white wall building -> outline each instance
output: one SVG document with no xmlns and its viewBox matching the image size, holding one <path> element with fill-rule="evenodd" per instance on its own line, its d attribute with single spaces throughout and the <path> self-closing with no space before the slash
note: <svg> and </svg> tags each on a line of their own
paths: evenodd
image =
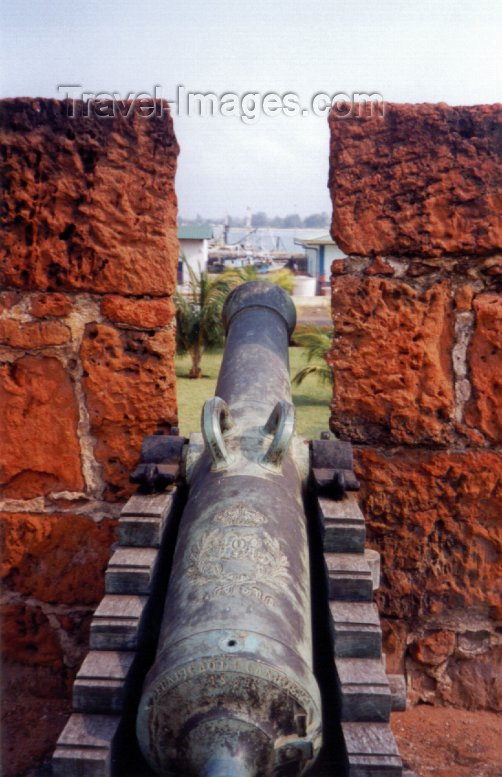
<svg viewBox="0 0 502 777">
<path fill-rule="evenodd" d="M 183 285 L 189 282 L 188 270 L 185 262 L 191 267 L 198 277 L 202 271 L 207 270 L 208 260 L 208 251 L 209 241 L 213 235 L 211 227 L 207 224 L 199 224 L 195 225 L 178 226 L 179 252 L 178 277 L 178 285 Z"/>
<path fill-rule="evenodd" d="M 329 234 L 325 233 L 313 238 L 295 240 L 295 243 L 304 247 L 306 251 L 307 259 L 307 271 L 310 276 L 317 279 L 317 285 L 316 294 L 322 293 L 329 287 L 331 263 L 334 259 L 345 258 L 346 254 L 341 250 Z"/>
</svg>

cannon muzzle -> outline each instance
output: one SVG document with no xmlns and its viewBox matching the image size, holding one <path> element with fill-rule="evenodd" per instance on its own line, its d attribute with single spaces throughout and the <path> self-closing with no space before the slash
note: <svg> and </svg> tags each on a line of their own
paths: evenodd
<svg viewBox="0 0 502 777">
<path fill-rule="evenodd" d="M 308 547 L 302 491 L 308 471 L 308 447 L 296 438 L 288 362 L 288 340 L 295 323 L 295 307 L 287 294 L 272 283 L 256 281 L 239 286 L 227 299 L 223 312 L 227 338 L 215 397 L 206 403 L 202 414 L 203 452 L 187 469 L 189 496 L 181 521 L 155 661 L 146 678 L 137 718 L 137 734 L 144 756 L 157 774 L 208 777 L 292 777 L 300 774 L 314 761 L 321 744 L 320 692 L 312 671 L 312 635 Z"/>
</svg>

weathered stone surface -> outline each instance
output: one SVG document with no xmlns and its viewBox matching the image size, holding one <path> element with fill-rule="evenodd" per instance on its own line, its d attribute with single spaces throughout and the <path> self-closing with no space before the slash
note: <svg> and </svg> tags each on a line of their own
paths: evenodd
<svg viewBox="0 0 502 777">
<path fill-rule="evenodd" d="M 6 590 L 0 609 L 2 620 L 2 641 L 1 650 L 3 658 L 19 667 L 29 667 L 32 671 L 32 687 L 41 696 L 66 696 L 71 690 L 71 683 L 75 673 L 87 651 L 92 606 L 82 605 L 76 606 L 54 605 L 36 601 L 32 596 L 22 599 L 20 594 Z M 39 672 L 45 669 L 54 674 L 42 683 L 33 679 Z"/>
<path fill-rule="evenodd" d="M 0 314 L 11 309 L 12 307 L 16 305 L 21 297 L 21 295 L 19 292 L 9 291 L 0 291 Z"/>
<path fill-rule="evenodd" d="M 502 105 L 450 109 L 447 105 L 390 106 L 383 120 L 366 116 L 340 120 L 331 115 L 331 158 L 330 185 L 334 208 L 332 235 L 349 256 L 332 264 L 334 343 L 328 360 L 334 372 L 331 428 L 344 439 L 364 444 L 356 453 L 356 470 L 363 484 L 361 493 L 369 543 L 382 553 L 382 585 L 376 596 L 383 621 L 383 644 L 389 672 L 406 672 L 410 702 L 500 709 L 502 693 L 498 682 L 500 637 L 496 618 L 501 618 L 502 524 L 502 457 L 498 448 L 502 439 L 502 305 L 499 290 L 502 267 Z"/>
<path fill-rule="evenodd" d="M 410 626 L 406 621 L 399 619 L 395 619 L 382 617 L 380 620 L 382 630 L 385 659 L 386 671 L 390 673 L 402 673 L 404 670 L 404 661 L 407 648 L 407 639 Z"/>
<path fill-rule="evenodd" d="M 55 357 L 40 358 L 30 355 L 0 367 L 0 437 L 2 441 L 0 448 L 0 491 L 2 495 L 14 498 L 30 498 L 53 491 L 69 490 L 80 491 L 84 485 L 81 468 L 79 443 L 77 435 L 78 411 L 71 381 L 60 362 Z"/>
<path fill-rule="evenodd" d="M 502 443 L 502 297 L 492 294 L 481 294 L 475 297 L 473 304 L 476 318 L 474 331 L 468 352 L 468 358 L 473 395 L 466 412 L 466 423 L 478 428 L 494 443 Z"/>
<path fill-rule="evenodd" d="M 0 513 L 0 525 L 3 549 L 1 574 L 5 588 L 36 598 L 44 602 L 72 604 L 96 604 L 104 593 L 104 571 L 109 558 L 115 531 L 115 521 L 105 520 L 98 524 L 86 516 L 67 514 L 56 515 L 21 513 Z"/>
<path fill-rule="evenodd" d="M 85 371 L 84 386 L 92 431 L 96 439 L 95 456 L 101 464 L 108 487 L 107 495 L 121 498 L 130 493 L 129 475 L 139 456 L 142 438 L 158 429 L 168 430 L 176 421 L 176 406 L 174 360 L 175 341 L 173 330 L 161 330 L 155 333 L 117 329 L 107 324 L 89 324 L 86 328 L 81 350 L 82 363 Z"/>
<path fill-rule="evenodd" d="M 56 740 L 70 713 L 71 707 L 68 697 L 71 677 L 66 667 L 54 669 L 50 666 L 20 664 L 12 661 L 5 661 L 2 665 L 1 680 L 2 684 L 1 695 L 2 736 L 1 747 L 3 777 L 18 777 L 39 766 L 42 761 L 52 753 Z"/>
<path fill-rule="evenodd" d="M 331 423 L 333 430 L 345 439 L 364 442 L 395 442 L 414 444 L 422 442 L 444 444 L 450 441 L 454 394 L 450 352 L 453 345 L 450 291 L 447 283 L 434 284 L 423 294 L 405 283 L 381 278 L 362 278 L 351 275 L 334 277 L 332 305 L 334 326 L 333 348 L 327 358 L 335 373 Z"/>
<path fill-rule="evenodd" d="M 435 664 L 418 663 L 411 657 L 406 658 L 406 671 L 410 703 L 444 704 L 471 709 L 482 708 L 502 712 L 502 646 L 497 646 L 478 656 L 469 656 L 461 655 L 461 651 L 457 650 L 449 656 L 445 656 L 442 662 Z"/>
<path fill-rule="evenodd" d="M 487 105 L 452 107 L 442 104 L 386 105 L 384 118 L 358 116 L 340 119 L 331 113 L 330 179 L 329 184 L 333 205 L 332 236 L 346 253 L 362 255 L 383 254 L 434 257 L 444 254 L 465 253 L 484 255 L 502 248 L 502 190 L 501 185 L 502 105 Z"/>
<path fill-rule="evenodd" d="M 423 637 L 414 642 L 411 647 L 410 653 L 414 660 L 420 663 L 435 665 L 442 663 L 454 652 L 456 643 L 456 636 L 454 632 L 450 631 L 439 630 Z"/>
<path fill-rule="evenodd" d="M 104 592 L 104 571 L 114 537 L 114 521 L 103 520 L 103 498 L 120 499 L 130 490 L 128 479 L 145 433 L 169 429 L 176 419 L 173 358 L 174 354 L 173 306 L 168 296 L 174 288 L 178 258 L 174 177 L 178 149 L 168 114 L 161 119 L 69 119 L 64 104 L 55 101 L 23 99 L 0 102 L 1 175 L 5 204 L 0 220 L 2 235 L 0 258 L 0 342 L 5 358 L 0 370 L 0 495 L 9 501 L 3 502 L 5 615 L 2 625 L 2 648 L 8 660 L 20 670 L 20 681 L 6 686 L 2 714 L 7 719 L 8 757 L 3 763 L 7 777 L 14 777 L 37 765 L 53 749 L 64 720 L 52 725 L 58 697 L 68 697 L 75 671 L 87 651 L 92 611 Z M 55 682 L 39 683 L 42 669 Z M 35 715 L 50 718 L 40 724 Z"/>
<path fill-rule="evenodd" d="M 62 670 L 64 654 L 57 636 L 57 632 L 53 629 L 47 617 L 38 606 L 19 601 L 17 602 L 6 602 L 2 604 L 0 609 L 2 622 L 2 654 L 4 659 L 21 662 L 28 665 L 48 666 Z"/>
<path fill-rule="evenodd" d="M 81 103 L 77 107 L 77 118 L 68 117 L 66 101 L 22 98 L 2 100 L 0 114 L 0 137 L 4 149 L 2 177 L 6 205 L 2 219 L 3 245 L 0 255 L 0 285 L 40 291 L 88 291 L 104 293 L 165 295 L 172 292 L 175 283 L 178 248 L 176 232 L 176 201 L 174 179 L 178 149 L 167 104 L 163 116 L 146 119 L 135 115 L 128 118 L 86 118 L 81 116 Z"/>
<path fill-rule="evenodd" d="M 33 322 L 21 323 L 13 319 L 0 320 L 0 343 L 14 348 L 27 349 L 34 349 L 54 345 L 60 345 L 68 342 L 71 338 L 71 333 L 68 327 L 59 322 L 51 321 Z"/>
<path fill-rule="evenodd" d="M 459 657 L 452 661 L 448 668 L 448 674 L 451 680 L 451 686 L 443 697 L 446 702 L 461 707 L 473 709 L 484 708 L 502 713 L 502 645 L 483 655 L 468 659 Z"/>
<path fill-rule="evenodd" d="M 475 293 L 475 287 L 471 284 L 463 284 L 456 289 L 455 296 L 455 307 L 458 312 L 467 312 L 471 310 L 472 306 L 472 300 Z"/>
<path fill-rule="evenodd" d="M 70 299 L 67 295 L 60 293 L 50 293 L 46 294 L 37 294 L 32 296 L 30 302 L 30 314 L 38 318 L 53 317 L 62 317 L 68 315 L 72 307 L 72 303 Z"/>
<path fill-rule="evenodd" d="M 368 275 L 372 276 L 376 275 L 393 276 L 395 271 L 393 267 L 380 256 L 376 256 L 375 258 L 368 267 L 365 272 Z"/>
<path fill-rule="evenodd" d="M 116 295 L 110 295 L 103 298 L 101 305 L 101 311 L 103 315 L 113 322 L 146 329 L 151 329 L 165 326 L 173 320 L 175 309 L 171 298 L 151 299 L 139 299 L 123 297 Z"/>
<path fill-rule="evenodd" d="M 122 498 L 132 492 L 128 477 L 139 456 L 142 438 L 158 429 L 167 431 L 176 420 L 174 357 L 175 343 L 173 330 L 161 330 L 154 333 L 119 329 L 107 324 L 89 324 L 86 328 L 81 349 L 82 364 L 85 371 L 83 381 L 92 432 L 96 439 L 95 456 L 102 466 L 107 486 L 107 498 Z"/>
<path fill-rule="evenodd" d="M 382 553 L 382 581 L 377 597 L 381 613 L 385 616 L 409 619 L 429 613 L 437 613 L 472 605 L 483 608 L 494 616 L 501 614 L 500 582 L 502 578 L 502 517 L 500 511 L 500 501 L 502 497 L 502 456 L 495 452 L 481 450 L 460 452 L 409 450 L 384 453 L 373 449 L 357 449 L 356 454 L 356 471 L 362 482 L 361 496 L 365 515 L 369 543 Z"/>
<path fill-rule="evenodd" d="M 331 272 L 333 276 L 344 274 L 346 272 L 347 264 L 346 260 L 340 259 L 335 259 L 332 263 L 331 268 Z"/>
</svg>

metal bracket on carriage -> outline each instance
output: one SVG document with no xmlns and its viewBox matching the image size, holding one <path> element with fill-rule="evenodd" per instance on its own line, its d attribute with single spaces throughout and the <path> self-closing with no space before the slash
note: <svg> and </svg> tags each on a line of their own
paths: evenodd
<svg viewBox="0 0 502 777">
<path fill-rule="evenodd" d="M 347 491 L 357 491 L 361 487 L 353 471 L 353 451 L 351 443 L 335 439 L 329 439 L 330 432 L 322 432 L 320 440 L 313 440 L 310 445 L 311 468 L 315 489 L 318 495 L 324 496 L 334 499 L 340 499 L 344 497 Z"/>
<path fill-rule="evenodd" d="M 182 467 L 184 446 L 187 442 L 186 438 L 179 436 L 177 427 L 173 427 L 169 435 L 159 434 L 145 437 L 142 443 L 139 462 L 130 477 L 130 482 L 137 484 L 141 493 L 157 493 L 162 492 L 178 483 L 183 477 Z"/>
</svg>

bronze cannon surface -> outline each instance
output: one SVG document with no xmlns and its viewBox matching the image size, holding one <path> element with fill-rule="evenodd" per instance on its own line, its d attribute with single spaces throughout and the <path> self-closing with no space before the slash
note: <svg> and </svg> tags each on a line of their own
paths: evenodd
<svg viewBox="0 0 502 777">
<path fill-rule="evenodd" d="M 144 756 L 156 773 L 208 777 L 254 777 L 299 775 L 313 762 L 321 746 L 321 707 L 319 689 L 312 670 L 312 635 L 310 579 L 306 522 L 302 494 L 309 468 L 308 447 L 295 436 L 295 416 L 291 395 L 288 361 L 288 340 L 295 323 L 295 308 L 289 296 L 274 284 L 257 280 L 236 288 L 225 302 L 224 317 L 227 339 L 215 397 L 207 401 L 202 412 L 203 452 L 186 463 L 190 494 L 181 521 L 155 661 L 146 678 L 137 718 L 137 735 Z"/>
</svg>

